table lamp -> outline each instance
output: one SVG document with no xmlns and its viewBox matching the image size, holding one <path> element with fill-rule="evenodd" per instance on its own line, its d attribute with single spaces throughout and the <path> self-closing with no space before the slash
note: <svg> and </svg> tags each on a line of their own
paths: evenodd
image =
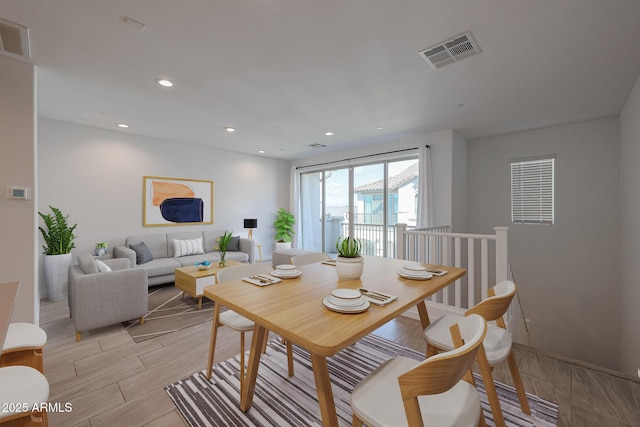
<svg viewBox="0 0 640 427">
<path fill-rule="evenodd" d="M 244 227 L 245 229 L 249 229 L 248 236 L 249 239 L 252 239 L 252 229 L 257 228 L 257 219 L 244 219 Z"/>
</svg>

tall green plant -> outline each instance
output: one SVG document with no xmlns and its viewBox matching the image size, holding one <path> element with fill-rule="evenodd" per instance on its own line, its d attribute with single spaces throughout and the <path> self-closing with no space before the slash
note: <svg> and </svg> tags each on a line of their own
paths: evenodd
<svg viewBox="0 0 640 427">
<path fill-rule="evenodd" d="M 78 224 L 69 227 L 68 220 L 68 215 L 63 215 L 59 209 L 49 206 L 53 214 L 48 214 L 38 213 L 43 220 L 46 228 L 40 227 L 39 228 L 45 241 L 43 247 L 45 255 L 57 255 L 69 253 L 75 246 L 73 241 L 77 237 L 73 234 Z"/>
<path fill-rule="evenodd" d="M 274 223 L 275 231 L 275 240 L 279 242 L 291 242 L 293 234 L 295 234 L 294 226 L 295 224 L 295 218 L 293 214 L 283 208 L 280 208 L 276 215 L 276 219 Z"/>
</svg>

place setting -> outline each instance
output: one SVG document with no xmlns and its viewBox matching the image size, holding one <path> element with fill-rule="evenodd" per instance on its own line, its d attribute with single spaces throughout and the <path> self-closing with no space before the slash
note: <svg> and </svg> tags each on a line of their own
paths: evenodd
<svg viewBox="0 0 640 427">
<path fill-rule="evenodd" d="M 242 278 L 243 281 L 259 286 L 266 286 L 281 282 L 282 280 L 278 278 L 265 274 L 258 274 L 256 275 Z"/>
<path fill-rule="evenodd" d="M 370 302 L 362 296 L 361 291 L 350 289 L 336 289 L 332 291 L 330 295 L 324 298 L 322 302 L 325 307 L 332 311 L 340 313 L 351 314 L 366 312 L 370 306 Z"/>
<path fill-rule="evenodd" d="M 435 269 L 431 268 L 418 264 L 406 264 L 402 268 L 396 272 L 401 277 L 413 280 L 426 280 L 430 279 L 434 276 L 442 276 L 448 272 L 444 270 Z"/>
<path fill-rule="evenodd" d="M 271 275 L 281 279 L 291 279 L 299 277 L 302 275 L 302 272 L 298 270 L 296 266 L 292 264 L 283 264 L 281 265 L 277 265 L 275 270 L 271 272 Z"/>
</svg>

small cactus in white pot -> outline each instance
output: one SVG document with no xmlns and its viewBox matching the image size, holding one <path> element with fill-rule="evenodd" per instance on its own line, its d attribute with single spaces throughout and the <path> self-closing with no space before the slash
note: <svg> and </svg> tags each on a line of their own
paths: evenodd
<svg viewBox="0 0 640 427">
<path fill-rule="evenodd" d="M 346 237 L 347 238 L 339 237 L 336 243 L 336 249 L 339 254 L 336 259 L 336 272 L 340 279 L 349 280 L 359 279 L 361 277 L 363 270 L 362 245 L 361 241 L 358 238 Z"/>
</svg>

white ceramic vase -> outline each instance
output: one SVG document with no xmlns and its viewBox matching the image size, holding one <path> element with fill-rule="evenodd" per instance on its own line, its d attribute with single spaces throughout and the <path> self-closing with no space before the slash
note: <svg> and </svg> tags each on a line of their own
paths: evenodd
<svg viewBox="0 0 640 427">
<path fill-rule="evenodd" d="M 291 248 L 291 242 L 282 242 L 276 241 L 276 250 L 289 249 Z"/>
<path fill-rule="evenodd" d="M 362 275 L 364 263 L 364 259 L 362 257 L 350 258 L 346 258 L 339 255 L 336 259 L 336 273 L 340 279 L 349 280 L 359 279 Z"/>
<path fill-rule="evenodd" d="M 72 253 L 56 255 L 44 255 L 44 273 L 49 301 L 60 301 L 66 299 L 68 296 L 68 271 L 72 258 Z"/>
</svg>

